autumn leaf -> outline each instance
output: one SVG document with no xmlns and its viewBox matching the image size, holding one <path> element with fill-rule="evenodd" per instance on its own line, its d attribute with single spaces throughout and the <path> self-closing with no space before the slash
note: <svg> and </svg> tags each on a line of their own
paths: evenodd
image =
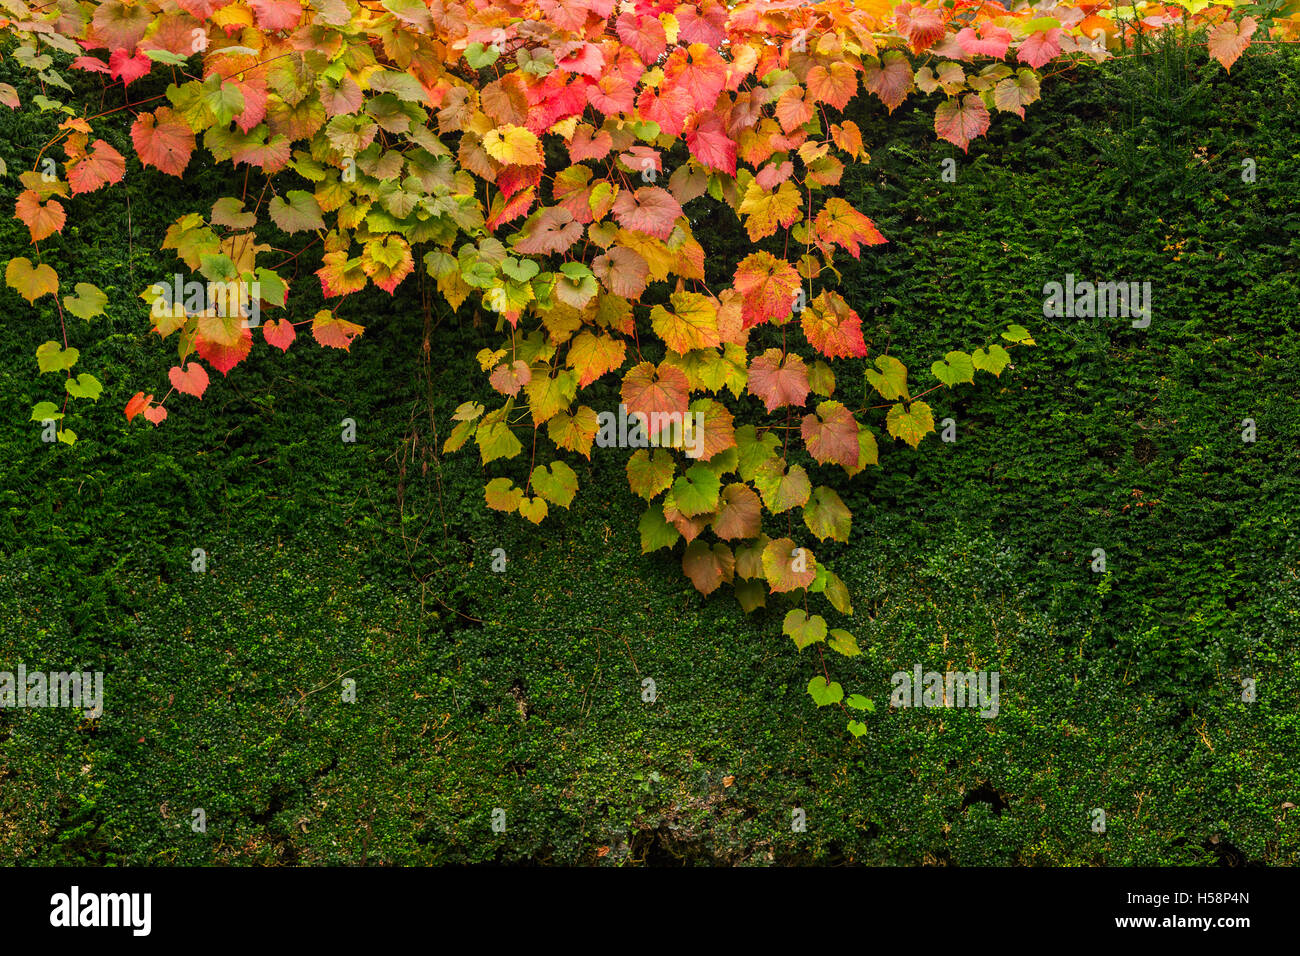
<svg viewBox="0 0 1300 956">
<path fill-rule="evenodd" d="M 209 384 L 208 375 L 202 366 L 195 362 L 190 362 L 182 366 L 177 366 L 170 369 L 168 375 L 169 381 L 175 390 L 201 399 Z"/>
<path fill-rule="evenodd" d="M 715 534 L 721 539 L 728 540 L 753 538 L 761 532 L 761 504 L 758 494 L 745 483 L 731 483 L 722 489 L 712 525 Z"/>
<path fill-rule="evenodd" d="M 154 166 L 165 173 L 180 176 L 187 166 L 195 145 L 195 136 L 193 130 L 183 118 L 168 107 L 161 107 L 154 112 L 140 114 L 131 128 L 131 137 L 142 163 Z"/>
<path fill-rule="evenodd" d="M 872 220 L 854 208 L 845 200 L 836 197 L 828 200 L 818 213 L 814 225 L 819 241 L 824 244 L 836 245 L 848 251 L 855 258 L 859 258 L 861 245 L 879 245 L 887 242 Z"/>
<path fill-rule="evenodd" d="M 743 327 L 747 328 L 775 319 L 783 319 L 791 314 L 795 294 L 800 287 L 800 278 L 794 267 L 787 261 L 777 259 L 765 250 L 749 254 L 737 267 L 733 286 L 742 296 Z"/>
<path fill-rule="evenodd" d="M 5 273 L 6 283 L 9 287 L 14 289 L 30 303 L 44 295 L 57 293 L 59 281 L 55 270 L 45 263 L 35 266 L 27 257 L 15 257 L 8 262 Z"/>
<path fill-rule="evenodd" d="M 891 407 L 887 415 L 886 426 L 889 433 L 893 436 L 916 448 L 923 437 L 934 430 L 934 422 L 930 407 L 925 402 L 913 401 L 908 408 L 902 403 L 897 403 Z"/>
<path fill-rule="evenodd" d="M 936 110 L 934 126 L 936 134 L 967 152 L 970 141 L 983 135 L 989 128 L 990 118 L 987 108 L 980 96 L 974 93 L 969 93 L 964 97 L 955 97 L 944 102 Z"/>
<path fill-rule="evenodd" d="M 699 293 L 685 292 L 676 292 L 669 297 L 674 312 L 660 306 L 653 307 L 650 316 L 653 330 L 671 351 L 683 354 L 696 349 L 716 347 L 720 342 L 717 326 L 717 307 L 709 298 Z"/>
<path fill-rule="evenodd" d="M 1208 37 L 1208 50 L 1211 56 L 1220 62 L 1228 72 L 1249 45 L 1250 39 L 1256 31 L 1257 23 L 1252 16 L 1244 16 L 1239 23 L 1235 23 L 1230 19 L 1226 19 L 1213 28 Z"/>
<path fill-rule="evenodd" d="M 779 349 L 772 348 L 755 357 L 750 365 L 748 387 L 749 392 L 763 400 L 769 413 L 787 405 L 802 407 L 810 390 L 806 365 L 796 353 L 789 353 L 783 357 Z"/>
<path fill-rule="evenodd" d="M 624 228 L 642 232 L 659 239 L 666 239 L 671 235 L 676 219 L 682 215 L 681 207 L 669 191 L 657 186 L 645 186 L 634 191 L 622 190 L 615 201 L 613 211 L 615 218 Z"/>
<path fill-rule="evenodd" d="M 505 165 L 542 165 L 544 161 L 540 142 L 534 134 L 524 127 L 515 125 L 507 125 L 489 130 L 483 138 L 482 144 L 488 155 Z"/>
<path fill-rule="evenodd" d="M 839 294 L 831 290 L 825 290 L 810 302 L 802 314 L 802 328 L 809 343 L 828 358 L 861 358 L 867 356 L 868 350 L 862 335 L 860 317 Z"/>
<path fill-rule="evenodd" d="M 711 546 L 702 540 L 697 540 L 688 545 L 683 555 L 682 566 L 685 573 L 697 590 L 705 595 L 712 594 L 723 582 L 730 583 L 734 576 L 735 559 L 730 549 L 724 544 L 716 543 Z"/>
<path fill-rule="evenodd" d="M 802 650 L 808 646 L 825 640 L 827 633 L 826 620 L 819 615 L 808 615 L 803 609 L 791 609 L 786 615 L 783 624 L 782 633 L 792 638 L 798 649 Z"/>
<path fill-rule="evenodd" d="M 765 462 L 756 469 L 753 481 L 762 496 L 764 503 L 773 514 L 778 514 L 806 504 L 811 493 L 811 485 L 804 467 L 796 464 L 787 469 L 784 459 L 773 457 Z"/>
<path fill-rule="evenodd" d="M 648 362 L 643 362 L 633 368 L 624 376 L 621 388 L 621 397 L 629 415 L 640 414 L 648 423 L 654 420 L 650 416 L 683 415 L 688 411 L 689 382 L 681 370 L 663 361 L 658 367 Z"/>
<path fill-rule="evenodd" d="M 566 360 L 568 365 L 578 373 L 578 387 L 583 388 L 610 371 L 618 370 L 625 361 L 626 345 L 623 341 L 608 335 L 596 334 L 584 330 L 575 337 L 570 344 Z"/>
<path fill-rule="evenodd" d="M 553 461 L 550 466 L 538 465 L 532 472 L 530 482 L 536 493 L 551 503 L 567 509 L 576 495 L 578 488 L 578 480 L 575 472 L 564 461 Z"/>
<path fill-rule="evenodd" d="M 66 212 L 63 206 L 53 198 L 43 202 L 34 190 L 28 189 L 20 192 L 15 204 L 15 216 L 28 227 L 33 243 L 41 241 L 62 230 L 66 221 Z"/>
<path fill-rule="evenodd" d="M 86 154 L 68 169 L 67 176 L 71 191 L 74 195 L 93 191 L 105 185 L 117 183 L 123 179 L 125 172 L 125 161 L 119 152 L 101 139 L 94 142 L 91 152 Z"/>
<path fill-rule="evenodd" d="M 354 338 L 365 332 L 363 327 L 355 323 L 336 317 L 331 310 L 319 310 L 314 317 L 312 325 L 312 335 L 320 345 L 349 351 Z"/>
<path fill-rule="evenodd" d="M 815 414 L 809 414 L 802 419 L 801 432 L 810 454 L 821 464 L 834 463 L 850 468 L 855 467 L 859 459 L 858 425 L 851 411 L 840 402 L 824 401 L 819 404 Z"/>
<path fill-rule="evenodd" d="M 755 242 L 776 232 L 779 227 L 789 227 L 802 217 L 802 195 L 792 182 L 786 180 L 774 191 L 763 187 L 756 181 L 751 183 L 739 208 L 739 213 L 748 217 L 746 221 L 746 229 L 751 240 Z"/>
<path fill-rule="evenodd" d="M 838 494 L 831 487 L 819 486 L 813 493 L 811 500 L 804 506 L 803 515 L 804 523 L 813 534 L 821 540 L 830 539 L 847 543 L 851 527 L 851 513 Z"/>
<path fill-rule="evenodd" d="M 768 543 L 762 554 L 762 564 L 765 578 L 773 593 L 783 593 L 810 586 L 816 576 L 816 562 L 809 549 L 799 547 L 789 538 L 784 537 Z"/>
<path fill-rule="evenodd" d="M 263 336 L 267 343 L 285 352 L 295 339 L 296 335 L 293 323 L 287 319 L 269 320 L 262 325 Z"/>
</svg>

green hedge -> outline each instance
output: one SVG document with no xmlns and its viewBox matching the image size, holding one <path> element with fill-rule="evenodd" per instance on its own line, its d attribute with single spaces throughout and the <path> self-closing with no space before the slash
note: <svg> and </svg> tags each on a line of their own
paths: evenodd
<svg viewBox="0 0 1300 956">
<path fill-rule="evenodd" d="M 367 331 L 346 356 L 300 340 L 284 357 L 263 347 L 199 401 L 179 400 L 163 428 L 126 424 L 120 410 L 133 391 L 163 379 L 170 349 L 148 333 L 135 294 L 178 268 L 157 246 L 169 219 L 239 187 L 227 169 L 205 169 L 184 185 L 129 163 L 125 187 L 71 202 L 69 227 L 40 250 L 66 280 L 94 282 L 110 294 L 109 314 L 69 332 L 106 394 L 71 425 L 83 438 L 73 447 L 43 445 L 27 411 L 52 390 L 36 374 L 34 347 L 58 333 L 53 306 L 0 291 L 10 332 L 0 344 L 1 456 L 0 668 L 104 669 L 106 714 L 94 723 L 64 711 L 0 711 L 0 858 L 28 863 L 177 864 L 459 863 L 1292 864 L 1300 847 L 1296 818 L 1300 686 L 1298 501 L 1300 254 L 1300 55 L 1247 55 L 1228 77 L 1196 53 L 1168 49 L 1052 79 L 1024 124 L 1004 114 L 967 155 L 935 140 L 926 111 L 859 110 L 872 164 L 848 170 L 843 187 L 891 239 L 845 266 L 839 289 L 862 316 L 868 341 L 920 370 L 945 351 L 982 344 L 1010 321 L 1029 326 L 1037 341 L 997 380 L 934 395 L 935 417 L 956 420 L 959 440 L 912 449 L 882 439 L 881 463 L 842 492 L 856 517 L 849 545 L 819 547 L 851 589 L 862 656 L 837 665 L 845 685 L 876 698 L 864 738 L 847 737 L 839 709 L 816 710 L 803 689 L 814 665 L 782 635 L 780 602 L 747 617 L 727 594 L 701 600 L 668 552 L 642 557 L 620 453 L 597 449 L 574 506 L 537 528 L 486 510 L 476 455 L 438 455 L 454 406 L 489 394 L 472 356 L 495 336 L 471 306 L 453 317 L 413 278 L 393 298 L 367 293 Z M 889 711 L 889 674 L 916 665 L 1001 671 L 1001 713 Z M 1151 281 L 1156 305 L 1148 330 L 1119 319 L 1043 319 L 1041 288 L 1065 276 Z M 24 112 L 0 116 L 11 193 L 56 120 Z M 710 285 L 725 283 L 747 244 L 726 210 L 696 227 L 713 231 Z M 846 402 L 866 398 L 858 362 L 834 363 Z M 309 315 L 318 286 L 304 255 L 293 288 Z M 2 220 L 0 249 L 26 254 L 23 226 Z M 209 573 L 188 571 L 193 547 L 208 551 Z M 1240 701 L 1241 678 L 1258 679 L 1258 701 Z M 343 417 L 357 421 L 357 443 L 339 441 Z M 1088 568 L 1095 547 L 1107 550 L 1108 574 Z M 1093 807 L 1107 810 L 1107 833 L 1090 831 Z M 617 403 L 613 377 L 589 402 Z M 509 556 L 506 575 L 489 570 L 495 547 Z M 357 680 L 356 703 L 341 700 L 341 678 Z M 207 834 L 189 828 L 194 807 L 206 810 Z M 807 833 L 790 831 L 794 808 L 807 812 Z M 507 810 L 506 832 L 492 832 L 492 808 Z M 658 701 L 641 702 L 643 678 L 655 679 Z M 1241 441 L 1242 419 L 1257 422 L 1258 441 Z M 956 159 L 957 182 L 940 178 L 944 158 Z M 128 154 L 124 113 L 114 143 Z"/>
</svg>

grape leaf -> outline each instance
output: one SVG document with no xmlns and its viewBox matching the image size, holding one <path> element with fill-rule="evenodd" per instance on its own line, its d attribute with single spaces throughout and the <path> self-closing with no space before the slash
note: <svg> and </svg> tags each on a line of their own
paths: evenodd
<svg viewBox="0 0 1300 956">
<path fill-rule="evenodd" d="M 683 570 L 697 590 L 706 595 L 710 594 L 723 583 L 733 581 L 735 560 L 731 551 L 725 544 L 715 543 L 710 547 L 704 540 L 695 540 L 688 545 L 683 555 L 682 564 Z"/>
<path fill-rule="evenodd" d="M 819 675 L 811 679 L 807 688 L 808 692 L 818 707 L 839 703 L 844 697 L 841 685 L 837 682 L 828 683 L 823 676 Z"/>
<path fill-rule="evenodd" d="M 815 414 L 806 415 L 802 420 L 801 431 L 809 452 L 819 464 L 833 463 L 852 468 L 857 465 L 859 458 L 858 424 L 850 410 L 838 401 L 823 401 L 818 406 Z"/>
<path fill-rule="evenodd" d="M 768 412 L 787 405 L 802 407 L 810 390 L 806 365 L 796 353 L 789 353 L 783 358 L 780 350 L 773 348 L 755 357 L 750 365 L 748 387 L 749 392 L 763 400 Z"/>
<path fill-rule="evenodd" d="M 838 494 L 831 487 L 819 486 L 813 493 L 811 501 L 804 507 L 803 518 L 805 524 L 813 534 L 821 540 L 831 539 L 847 543 L 851 526 L 851 513 Z"/>
<path fill-rule="evenodd" d="M 944 360 L 934 362 L 931 369 L 936 378 L 949 387 L 954 386 L 959 383 L 973 383 L 975 366 L 970 355 L 959 351 L 951 351 L 946 355 Z"/>
<path fill-rule="evenodd" d="M 877 357 L 875 365 L 879 371 L 868 368 L 865 373 L 868 381 L 884 399 L 891 401 L 910 397 L 907 382 L 907 368 L 896 358 L 887 355 Z"/>
<path fill-rule="evenodd" d="M 14 289 L 30 303 L 34 303 L 36 299 L 47 294 L 56 294 L 58 289 L 58 276 L 54 269 L 45 263 L 34 267 L 32 261 L 24 257 L 15 257 L 8 262 L 5 272 L 6 284 Z"/>
<path fill-rule="evenodd" d="M 196 362 L 190 362 L 182 366 L 177 366 L 170 369 L 168 375 L 169 380 L 173 388 L 177 391 L 201 399 L 209 384 L 209 378 L 203 367 Z"/>
<path fill-rule="evenodd" d="M 790 538 L 780 538 L 767 544 L 762 553 L 762 563 L 764 576 L 774 594 L 809 587 L 816 574 L 816 562 L 811 552 L 806 548 L 799 548 Z"/>
<path fill-rule="evenodd" d="M 935 430 L 931 409 L 925 402 L 913 401 L 908 409 L 900 402 L 892 406 L 887 415 L 886 427 L 891 435 L 904 441 L 915 449 L 926 434 Z"/>
</svg>

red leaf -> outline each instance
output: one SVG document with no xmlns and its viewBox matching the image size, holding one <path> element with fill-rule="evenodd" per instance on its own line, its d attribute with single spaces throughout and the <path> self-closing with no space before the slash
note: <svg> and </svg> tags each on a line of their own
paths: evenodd
<svg viewBox="0 0 1300 956">
<path fill-rule="evenodd" d="M 676 219 L 682 215 L 681 206 L 669 191 L 656 186 L 645 186 L 634 191 L 621 190 L 613 208 L 614 216 L 623 227 L 635 231 L 639 231 L 659 239 L 667 239 L 672 233 Z"/>
<path fill-rule="evenodd" d="M 710 113 L 696 119 L 686 133 L 687 144 L 691 153 L 705 166 L 735 176 L 736 168 L 737 143 L 727 136 L 721 119 L 715 114 Z"/>
<path fill-rule="evenodd" d="M 1017 60 L 1026 63 L 1032 68 L 1037 69 L 1059 55 L 1061 51 L 1058 41 L 1061 31 L 1058 27 L 1049 30 L 1036 32 L 1022 42 L 1017 51 Z"/>
<path fill-rule="evenodd" d="M 987 108 L 978 94 L 969 93 L 963 98 L 950 99 L 941 104 L 936 111 L 934 124 L 936 132 L 939 136 L 967 151 L 970 141 L 983 135 L 989 129 L 990 117 Z"/>
<path fill-rule="evenodd" d="M 167 418 L 167 409 L 160 405 L 143 408 L 143 414 L 155 427 Z"/>
<path fill-rule="evenodd" d="M 93 152 L 85 156 L 68 170 L 68 179 L 73 195 L 93 191 L 107 184 L 117 183 L 123 179 L 125 171 L 125 160 L 111 145 L 102 140 L 96 140 L 92 148 Z"/>
<path fill-rule="evenodd" d="M 814 299 L 802 313 L 802 328 L 810 344 L 828 358 L 867 357 L 868 351 L 862 336 L 859 316 L 838 293 L 827 290 Z"/>
<path fill-rule="evenodd" d="M 239 336 L 234 344 L 228 345 L 208 340 L 200 336 L 196 338 L 198 355 L 224 375 L 248 355 L 252 346 L 252 334 L 250 329 L 242 328 Z"/>
<path fill-rule="evenodd" d="M 204 368 L 196 362 L 189 362 L 184 365 L 171 368 L 168 373 L 169 381 L 175 390 L 201 399 L 209 384 L 209 378 Z"/>
<path fill-rule="evenodd" d="M 142 163 L 154 166 L 164 172 L 178 176 L 182 174 L 195 147 L 195 134 L 184 119 L 167 107 L 161 107 L 153 113 L 143 113 L 138 116 L 131 130 L 132 139 Z"/>
<path fill-rule="evenodd" d="M 147 397 L 141 390 L 138 392 L 129 400 L 124 409 L 124 413 L 128 421 L 132 419 L 146 408 L 153 398 L 152 394 Z"/>
<path fill-rule="evenodd" d="M 153 65 L 153 61 L 143 53 L 138 53 L 133 56 L 124 49 L 117 49 L 111 54 L 109 62 L 110 74 L 114 79 L 120 79 L 127 85 L 149 73 Z"/>
<path fill-rule="evenodd" d="M 806 365 L 796 353 L 788 353 L 783 360 L 780 349 L 772 348 L 755 357 L 750 366 L 748 382 L 748 391 L 763 400 L 769 413 L 786 405 L 802 407 L 810 390 Z"/>
<path fill-rule="evenodd" d="M 616 24 L 616 31 L 620 40 L 634 51 L 646 65 L 653 64 L 664 51 L 667 44 L 666 33 L 662 24 L 657 17 L 628 12 L 620 16 Z"/>
<path fill-rule="evenodd" d="M 262 327 L 264 338 L 268 344 L 286 351 L 297 336 L 292 321 L 285 319 L 268 321 Z"/>
<path fill-rule="evenodd" d="M 97 57 L 85 55 L 75 58 L 71 63 L 71 67 L 90 72 L 96 72 L 106 74 L 110 74 L 110 67 Z"/>
<path fill-rule="evenodd" d="M 791 313 L 794 295 L 801 285 L 798 273 L 788 261 L 777 259 L 764 250 L 752 254 L 742 261 L 737 268 L 734 285 L 742 296 L 743 327 L 747 328 L 774 319 L 784 318 Z"/>
</svg>

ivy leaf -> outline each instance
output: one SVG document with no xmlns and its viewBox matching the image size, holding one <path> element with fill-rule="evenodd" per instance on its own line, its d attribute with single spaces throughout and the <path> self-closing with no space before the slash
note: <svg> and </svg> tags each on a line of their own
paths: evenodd
<svg viewBox="0 0 1300 956">
<path fill-rule="evenodd" d="M 954 386 L 959 383 L 973 383 L 975 367 L 971 356 L 966 353 L 958 351 L 949 351 L 944 360 L 933 362 L 931 369 L 936 378 L 949 387 Z"/>
<path fill-rule="evenodd" d="M 845 656 L 858 656 L 861 651 L 853 634 L 845 630 L 839 628 L 830 630 L 830 639 L 827 646 Z"/>
<path fill-rule="evenodd" d="M 14 289 L 30 303 L 34 303 L 36 299 L 47 294 L 56 294 L 58 289 L 58 275 L 49 265 L 43 264 L 34 267 L 31 261 L 25 257 L 15 257 L 8 262 L 5 273 L 7 285 Z"/>
<path fill-rule="evenodd" d="M 580 453 L 590 461 L 593 443 L 599 427 L 597 413 L 586 405 L 579 407 L 572 416 L 563 410 L 547 421 L 548 435 L 558 447 Z"/>
<path fill-rule="evenodd" d="M 554 504 L 568 509 L 578 490 L 577 476 L 569 465 L 562 461 L 552 461 L 549 472 L 546 466 L 538 466 L 532 471 L 531 482 L 537 494 Z"/>
<path fill-rule="evenodd" d="M 712 512 L 717 508 L 721 487 L 719 477 L 713 470 L 702 464 L 697 464 L 690 467 L 682 477 L 677 478 L 672 487 L 677 509 L 688 518 Z"/>
<path fill-rule="evenodd" d="M 812 495 L 812 500 L 804 507 L 803 516 L 804 523 L 819 540 L 831 539 L 842 542 L 847 542 L 851 526 L 851 513 L 837 493 L 829 487 L 819 486 Z"/>
<path fill-rule="evenodd" d="M 652 504 L 639 521 L 642 554 L 646 554 L 665 547 L 672 547 L 681 535 L 677 529 L 667 521 L 661 509 Z"/>
<path fill-rule="evenodd" d="M 897 403 L 891 407 L 887 415 L 886 426 L 891 435 L 916 448 L 923 437 L 934 430 L 934 421 L 930 407 L 924 402 L 914 401 L 908 409 L 901 403 Z"/>
<path fill-rule="evenodd" d="M 763 400 L 768 413 L 787 405 L 802 407 L 810 390 L 806 365 L 796 353 L 789 353 L 783 358 L 780 349 L 772 348 L 755 357 L 750 366 L 748 385 L 749 392 Z"/>
<path fill-rule="evenodd" d="M 811 486 L 805 468 L 796 464 L 786 470 L 786 463 L 784 459 L 774 457 L 762 463 L 752 479 L 763 498 L 764 503 L 774 515 L 805 504 L 811 495 Z"/>
<path fill-rule="evenodd" d="M 878 356 L 875 363 L 878 371 L 868 368 L 865 373 L 868 381 L 882 397 L 888 400 L 905 399 L 909 397 L 907 382 L 907 368 L 897 358 L 887 356 Z"/>
<path fill-rule="evenodd" d="M 811 679 L 807 688 L 808 692 L 818 707 L 839 703 L 844 697 L 841 685 L 837 682 L 832 682 L 828 684 L 823 676 L 819 675 Z"/>
<path fill-rule="evenodd" d="M 682 566 L 685 573 L 697 590 L 706 595 L 710 594 L 722 584 L 733 580 L 735 560 L 731 551 L 725 544 L 715 543 L 710 547 L 704 540 L 695 540 L 688 545 L 683 555 Z"/>
<path fill-rule="evenodd" d="M 782 632 L 792 638 L 800 651 L 812 644 L 824 641 L 827 633 L 826 621 L 819 615 L 808 616 L 802 609 L 792 609 L 787 614 L 784 620 Z"/>
<path fill-rule="evenodd" d="M 519 513 L 532 523 L 539 524 L 547 517 L 548 509 L 546 501 L 542 497 L 522 498 L 518 506 Z"/>
</svg>

